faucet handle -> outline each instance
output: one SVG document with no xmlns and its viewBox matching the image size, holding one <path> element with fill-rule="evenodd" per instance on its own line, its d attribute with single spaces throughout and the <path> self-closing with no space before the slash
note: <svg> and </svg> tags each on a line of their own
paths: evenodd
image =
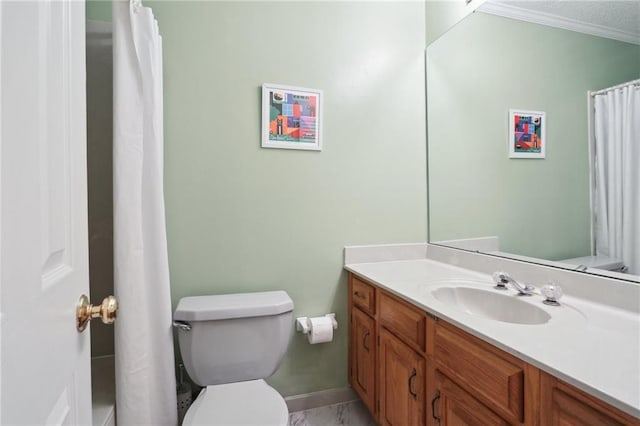
<svg viewBox="0 0 640 426">
<path fill-rule="evenodd" d="M 509 282 L 509 278 L 510 278 L 508 274 L 502 271 L 497 271 L 492 274 L 492 277 L 497 286 L 493 287 L 500 290 L 507 290 L 507 283 Z"/>
<path fill-rule="evenodd" d="M 543 303 L 554 306 L 560 306 L 559 300 L 563 295 L 562 288 L 552 282 L 550 282 L 541 288 L 541 292 L 545 299 Z"/>
</svg>

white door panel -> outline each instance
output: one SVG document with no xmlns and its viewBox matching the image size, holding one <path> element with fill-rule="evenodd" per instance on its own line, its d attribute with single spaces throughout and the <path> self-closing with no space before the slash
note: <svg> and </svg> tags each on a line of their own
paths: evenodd
<svg viewBox="0 0 640 426">
<path fill-rule="evenodd" d="M 81 334 L 75 329 L 75 306 L 80 294 L 89 294 L 87 239 L 84 3 L 77 1 L 4 1 L 0 2 L 0 183 L 0 232 L 0 311 L 2 315 L 0 337 L 1 386 L 0 423 L 4 425 L 19 424 L 91 424 L 90 365 L 90 338 L 88 330 Z"/>
</svg>

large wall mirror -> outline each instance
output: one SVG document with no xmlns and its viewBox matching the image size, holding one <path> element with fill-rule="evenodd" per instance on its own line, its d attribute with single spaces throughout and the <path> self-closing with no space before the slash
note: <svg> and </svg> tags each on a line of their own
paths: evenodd
<svg viewBox="0 0 640 426">
<path fill-rule="evenodd" d="M 622 233 L 636 234 L 633 260 L 625 262 L 612 258 L 610 263 L 604 261 L 606 256 L 590 257 L 596 253 L 594 222 L 595 173 L 592 165 L 594 142 L 590 132 L 589 106 L 595 98 L 588 93 L 640 79 L 640 1 L 571 2 L 494 2 L 490 0 L 427 47 L 428 174 L 429 196 L 429 241 L 434 243 L 640 282 L 640 212 L 637 208 L 631 225 L 628 218 Z M 508 146 L 510 124 L 509 109 L 544 112 L 545 158 L 510 158 Z M 627 29 L 606 28 L 601 23 L 581 25 L 592 16 L 608 16 Z M 625 193 L 640 207 L 640 179 Z M 577 17 L 570 17 L 571 7 L 563 8 L 560 20 L 551 16 L 562 3 L 573 4 Z M 545 25 L 495 14 L 541 19 Z M 635 158 L 625 158 L 640 170 L 640 151 L 635 150 Z M 548 22 L 558 22 L 581 32 L 550 26 Z M 632 120 L 640 121 L 640 109 L 636 109 Z M 543 12 L 523 8 L 528 5 Z M 637 134 L 634 143 L 640 145 Z"/>
</svg>

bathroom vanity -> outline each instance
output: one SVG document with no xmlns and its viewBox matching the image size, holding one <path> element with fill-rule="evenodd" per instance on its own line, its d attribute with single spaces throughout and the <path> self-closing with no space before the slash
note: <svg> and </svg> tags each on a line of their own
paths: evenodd
<svg viewBox="0 0 640 426">
<path fill-rule="evenodd" d="M 530 425 L 582 424 L 587 425 L 640 425 L 640 407 L 638 367 L 638 313 L 595 305 L 570 295 L 562 299 L 559 307 L 542 305 L 542 296 L 518 297 L 515 291 L 496 291 L 489 275 L 427 259 L 415 259 L 348 264 L 344 267 L 349 271 L 349 381 L 377 421 L 383 425 L 497 425 L 501 424 Z M 609 329 L 611 322 L 618 322 L 614 330 Z"/>
</svg>

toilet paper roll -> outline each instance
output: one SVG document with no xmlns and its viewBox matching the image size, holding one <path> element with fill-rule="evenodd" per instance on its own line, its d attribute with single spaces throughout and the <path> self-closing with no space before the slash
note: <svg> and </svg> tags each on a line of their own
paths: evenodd
<svg viewBox="0 0 640 426">
<path fill-rule="evenodd" d="M 308 334 L 308 340 L 310 344 L 315 344 L 320 343 L 331 342 L 333 337 L 333 322 L 332 318 L 328 317 L 315 317 L 308 320 L 310 327 Z"/>
</svg>

